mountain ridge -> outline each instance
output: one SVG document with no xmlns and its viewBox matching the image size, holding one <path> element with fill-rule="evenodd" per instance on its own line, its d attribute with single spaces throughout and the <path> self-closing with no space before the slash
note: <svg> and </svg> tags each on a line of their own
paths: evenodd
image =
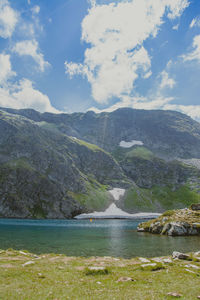
<svg viewBox="0 0 200 300">
<path fill-rule="evenodd" d="M 67 114 L 40 113 L 31 109 L 17 110 L 6 108 L 0 108 L 0 217 L 46 218 L 70 218 L 80 213 L 90 212 L 94 210 L 101 211 L 107 208 L 113 200 L 107 190 L 118 187 L 127 189 L 125 195 L 116 205 L 128 212 L 151 211 L 161 212 L 165 209 L 180 208 L 193 202 L 198 202 L 200 198 L 200 188 L 199 184 L 200 170 L 193 165 L 186 165 L 182 160 L 187 161 L 200 158 L 200 124 L 189 117 L 177 112 L 167 111 L 150 111 L 126 109 L 120 109 L 111 113 L 94 114 L 94 112 Z M 126 148 L 120 146 L 121 141 L 129 142 L 134 141 L 133 145 Z"/>
</svg>

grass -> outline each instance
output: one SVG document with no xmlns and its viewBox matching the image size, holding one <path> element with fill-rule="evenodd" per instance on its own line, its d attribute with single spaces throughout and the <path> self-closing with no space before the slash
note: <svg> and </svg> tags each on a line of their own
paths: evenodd
<svg viewBox="0 0 200 300">
<path fill-rule="evenodd" d="M 143 300 L 154 300 L 173 299 L 166 293 L 173 292 L 182 294 L 181 299 L 190 300 L 196 299 L 200 292 L 199 278 L 200 272 L 196 269 L 194 273 L 187 273 L 185 265 L 190 262 L 175 260 L 172 265 L 165 264 L 165 269 L 154 270 L 150 269 L 141 270 L 141 262 L 136 258 L 127 260 L 104 257 L 98 257 L 84 258 L 50 254 L 41 255 L 37 258 L 31 254 L 26 252 L 25 254 L 10 249 L 6 251 L 0 251 L 0 299 L 25 300 L 29 299 L 34 300 L 40 300 L 89 299 L 115 299 L 124 300 L 128 299 Z M 105 274 L 89 274 L 85 271 L 91 266 L 103 266 L 110 271 Z M 119 277 L 131 277 L 134 281 L 118 282 Z M 22 266 L 28 261 L 32 261 L 35 263 L 26 266 Z M 191 262 L 197 266 L 200 266 L 200 262 Z"/>
<path fill-rule="evenodd" d="M 189 207 L 191 204 L 200 202 L 200 194 L 190 189 L 189 185 L 184 185 L 173 191 L 171 186 L 155 186 L 150 189 L 146 189 L 137 187 L 129 189 L 125 195 L 124 204 L 124 209 L 134 209 L 146 211 L 160 211 L 168 209 L 177 209 L 185 207 Z"/>
<path fill-rule="evenodd" d="M 113 158 L 114 156 L 117 161 L 122 161 L 125 159 L 131 160 L 133 158 L 141 158 L 146 160 L 150 160 L 155 157 L 153 153 L 151 151 L 144 147 L 140 146 L 133 146 L 131 149 L 127 148 L 118 147 L 112 152 Z"/>
<path fill-rule="evenodd" d="M 86 147 L 95 152 L 102 151 L 100 152 L 105 152 L 104 150 L 94 144 L 89 143 L 79 139 L 69 138 L 74 142 L 78 144 Z"/>
<path fill-rule="evenodd" d="M 106 209 L 111 201 L 109 194 L 106 189 L 107 188 L 105 185 L 101 185 L 98 183 L 94 183 L 96 182 L 91 183 L 87 182 L 87 193 L 83 194 L 84 193 L 80 193 L 68 192 L 69 197 L 70 196 L 78 202 L 89 210 L 95 211 L 93 210 L 100 211 Z"/>
</svg>

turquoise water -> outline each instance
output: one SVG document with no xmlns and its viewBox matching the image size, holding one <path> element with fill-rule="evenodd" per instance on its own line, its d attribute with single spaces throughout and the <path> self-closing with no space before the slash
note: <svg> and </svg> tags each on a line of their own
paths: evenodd
<svg viewBox="0 0 200 300">
<path fill-rule="evenodd" d="M 132 220 L 93 220 L 92 224 L 89 220 L 26 220 L 4 219 L 0 219 L 0 249 L 5 249 L 9 248 L 18 249 L 25 249 L 37 254 L 46 253 L 62 253 L 71 256 L 111 256 L 129 258 L 137 256 L 146 256 L 148 257 L 166 255 L 171 254 L 174 250 L 186 252 L 200 250 L 200 237 L 172 237 L 153 235 L 146 233 L 137 233 L 136 228 L 140 221 Z"/>
</svg>

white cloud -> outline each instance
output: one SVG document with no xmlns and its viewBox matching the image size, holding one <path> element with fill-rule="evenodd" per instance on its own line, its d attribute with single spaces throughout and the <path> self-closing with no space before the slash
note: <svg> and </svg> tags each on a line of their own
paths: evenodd
<svg viewBox="0 0 200 300">
<path fill-rule="evenodd" d="M 91 85 L 93 98 L 100 103 L 107 103 L 109 98 L 116 97 L 120 98 L 131 94 L 133 90 L 135 82 L 138 77 L 148 78 L 151 74 L 151 61 L 147 51 L 142 44 L 147 38 L 156 36 L 159 29 L 163 22 L 163 16 L 167 13 L 168 18 L 174 19 L 180 16 L 185 8 L 189 5 L 189 0 L 134 0 L 115 2 L 99 5 L 94 1 L 90 0 L 92 5 L 82 23 L 82 40 L 91 45 L 85 50 L 84 64 L 78 64 L 65 62 L 66 72 L 71 76 L 76 74 L 85 76 Z"/>
<path fill-rule="evenodd" d="M 182 56 L 183 60 L 186 61 L 198 60 L 200 63 L 200 35 L 198 35 L 194 37 L 193 42 L 193 49 L 195 49 L 191 52 L 189 52 L 189 53 Z"/>
<path fill-rule="evenodd" d="M 38 64 L 40 71 L 44 72 L 45 68 L 49 66 L 49 64 L 48 62 L 44 60 L 44 55 L 40 52 L 38 44 L 39 43 L 35 40 L 27 40 L 19 42 L 13 47 L 13 49 L 12 50 L 21 56 L 31 56 L 35 61 Z"/>
<path fill-rule="evenodd" d="M 169 77 L 169 75 L 165 70 L 161 72 L 160 77 L 161 78 L 160 89 L 163 89 L 168 87 L 168 88 L 172 89 L 176 83 L 174 79 Z"/>
<path fill-rule="evenodd" d="M 173 26 L 172 29 L 174 30 L 178 30 L 179 28 L 179 24 L 177 24 Z"/>
<path fill-rule="evenodd" d="M 32 10 L 33 14 L 39 14 L 40 10 L 40 6 L 36 5 L 32 7 Z"/>
<path fill-rule="evenodd" d="M 200 27 L 200 17 L 197 17 L 193 19 L 190 24 L 190 28 L 196 27 Z"/>
<path fill-rule="evenodd" d="M 176 110 L 183 113 L 188 115 L 194 119 L 198 120 L 199 122 L 200 120 L 200 105 L 180 105 L 172 104 L 168 104 L 163 107 L 166 110 Z"/>
<path fill-rule="evenodd" d="M 24 79 L 19 82 L 20 83 L 13 86 L 10 86 L 6 88 L 1 86 L 0 87 L 0 107 L 8 107 L 17 109 L 26 108 L 32 108 L 41 112 L 46 112 L 59 113 L 59 111 L 54 108 L 51 104 L 49 99 L 48 96 L 35 89 L 32 82 L 28 79 Z"/>
<path fill-rule="evenodd" d="M 0 0 L 0 37 L 4 38 L 8 38 L 11 37 L 15 29 L 16 25 L 18 21 L 18 13 L 13 9 L 11 7 L 8 1 L 6 0 Z"/>
<path fill-rule="evenodd" d="M 10 59 L 10 55 L 6 54 L 0 54 L 0 107 L 9 107 L 18 109 L 21 108 L 32 108 L 42 112 L 48 111 L 49 112 L 58 113 L 59 111 L 54 108 L 51 104 L 49 99 L 47 95 L 46 95 L 34 88 L 33 84 L 29 79 L 24 79 L 19 82 L 10 82 L 11 77 L 17 74 L 12 70 Z"/>
<path fill-rule="evenodd" d="M 3 85 L 6 83 L 9 78 L 15 75 L 15 71 L 14 73 L 12 70 L 10 59 L 10 55 L 2 54 L 0 54 L 0 84 Z"/>
</svg>

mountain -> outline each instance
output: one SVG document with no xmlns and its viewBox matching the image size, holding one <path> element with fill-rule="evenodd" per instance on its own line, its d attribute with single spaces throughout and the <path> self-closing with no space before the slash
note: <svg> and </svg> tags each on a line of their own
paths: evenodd
<svg viewBox="0 0 200 300">
<path fill-rule="evenodd" d="M 110 113 L 95 114 L 94 112 L 67 114 L 40 113 L 31 109 L 17 110 L 5 108 L 0 108 L 0 217 L 45 218 L 70 218 L 80 213 L 104 210 L 113 200 L 108 190 L 117 187 L 126 189 L 126 194 L 117 202 L 117 206 L 128 212 L 149 211 L 161 211 L 165 209 L 180 208 L 200 200 L 200 187 L 199 183 L 200 175 L 199 163 L 200 155 L 200 124 L 184 114 L 171 111 L 155 111 L 135 110 L 127 108 L 120 109 Z"/>
</svg>

